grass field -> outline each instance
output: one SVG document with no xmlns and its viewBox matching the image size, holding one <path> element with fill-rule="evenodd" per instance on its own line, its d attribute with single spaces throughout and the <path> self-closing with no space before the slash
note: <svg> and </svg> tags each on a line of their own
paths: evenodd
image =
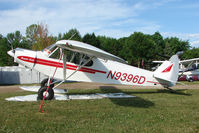
<svg viewBox="0 0 199 133">
<path fill-rule="evenodd" d="M 116 89 L 113 87 L 102 87 L 99 89 L 83 89 L 85 90 L 75 89 L 69 90 L 70 93 L 79 93 L 84 94 L 93 93 L 124 92 L 136 96 L 136 98 L 120 99 L 109 99 L 87 100 L 56 101 L 46 101 L 43 107 L 46 113 L 39 113 L 38 111 L 41 101 L 37 102 L 10 102 L 3 100 L 7 97 L 30 94 L 30 92 L 20 92 L 0 94 L 0 132 L 4 133 L 9 133 L 13 132 L 18 133 L 26 132 L 28 133 L 33 132 L 56 133 L 54 132 L 64 133 L 68 132 L 87 133 L 95 132 L 112 133 L 123 133 L 130 132 L 137 133 L 135 132 L 148 133 L 192 133 L 199 132 L 199 90 L 195 89 L 195 90 L 190 89 L 186 90 L 176 90 L 175 94 L 165 90 L 152 89 L 136 90 L 128 89 L 122 90 Z"/>
</svg>

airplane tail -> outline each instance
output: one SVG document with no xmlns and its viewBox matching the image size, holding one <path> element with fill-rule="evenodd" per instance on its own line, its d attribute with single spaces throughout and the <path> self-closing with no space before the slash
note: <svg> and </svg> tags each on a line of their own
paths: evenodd
<svg viewBox="0 0 199 133">
<path fill-rule="evenodd" d="M 177 53 L 177 54 L 172 56 L 169 60 L 170 61 L 164 61 L 154 72 L 154 76 L 163 86 L 167 88 L 176 85 L 178 79 L 179 67 L 179 60 L 178 55 L 182 54 L 181 53 Z"/>
</svg>

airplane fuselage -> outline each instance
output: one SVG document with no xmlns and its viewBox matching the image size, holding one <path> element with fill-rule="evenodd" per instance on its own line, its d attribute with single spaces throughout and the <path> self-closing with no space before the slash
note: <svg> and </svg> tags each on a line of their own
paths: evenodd
<svg viewBox="0 0 199 133">
<path fill-rule="evenodd" d="M 163 83 L 159 83 L 153 76 L 153 72 L 135 67 L 129 65 L 114 61 L 109 60 L 105 60 L 98 58 L 94 58 L 92 59 L 93 63 L 91 66 L 85 66 L 80 69 L 73 75 L 66 80 L 89 82 L 97 82 L 111 84 L 122 84 L 129 85 L 150 86 L 161 86 L 165 84 Z M 58 59 L 51 58 L 45 55 L 45 53 L 41 51 L 35 51 L 17 48 L 14 56 L 16 62 L 29 68 L 33 69 L 42 73 L 48 76 L 52 77 L 54 73 L 56 68 L 57 68 L 57 70 L 54 76 L 54 78 L 58 79 L 63 80 L 63 61 Z M 70 62 L 66 62 L 66 78 L 76 71 L 78 67 L 78 65 Z"/>
</svg>

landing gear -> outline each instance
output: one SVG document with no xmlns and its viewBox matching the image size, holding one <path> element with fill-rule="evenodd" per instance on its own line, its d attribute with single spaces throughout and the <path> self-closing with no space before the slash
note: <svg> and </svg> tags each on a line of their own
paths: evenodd
<svg viewBox="0 0 199 133">
<path fill-rule="evenodd" d="M 41 85 L 41 87 L 48 86 L 48 78 L 44 78 L 46 79 L 42 80 Z M 54 84 L 51 84 L 50 87 L 53 88 L 54 86 Z M 54 82 L 54 80 L 51 81 Z M 51 79 L 50 78 L 50 80 L 51 80 Z"/>
<path fill-rule="evenodd" d="M 39 100 L 43 100 L 43 98 L 45 95 L 46 91 L 48 87 L 48 78 L 44 79 L 41 83 L 41 87 L 38 91 L 38 95 L 37 99 Z M 48 91 L 44 100 L 52 100 L 54 97 L 54 90 L 52 89 L 54 86 L 54 84 L 51 84 L 49 87 Z"/>
<path fill-rule="evenodd" d="M 46 86 L 42 87 L 41 87 L 38 92 L 38 100 L 43 100 L 43 98 L 45 95 L 46 91 L 48 87 Z M 44 100 L 52 100 L 54 97 L 54 92 L 52 88 L 50 86 L 48 90 L 48 91 Z"/>
<path fill-rule="evenodd" d="M 188 79 L 189 82 L 193 82 L 194 80 L 191 78 Z"/>
<path fill-rule="evenodd" d="M 168 87 L 166 89 L 171 93 L 177 93 L 177 91 L 172 89 Z"/>
<path fill-rule="evenodd" d="M 174 90 L 168 87 L 166 89 L 172 92 L 174 91 Z"/>
</svg>

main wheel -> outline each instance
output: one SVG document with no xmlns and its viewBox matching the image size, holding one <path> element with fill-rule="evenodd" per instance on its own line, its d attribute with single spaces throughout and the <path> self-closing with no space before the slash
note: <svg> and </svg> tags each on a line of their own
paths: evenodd
<svg viewBox="0 0 199 133">
<path fill-rule="evenodd" d="M 47 88 L 47 86 L 45 86 L 41 87 L 38 91 L 38 100 L 43 100 L 43 98 L 46 92 Z M 52 100 L 54 97 L 54 92 L 52 88 L 50 86 L 48 90 L 48 91 L 44 100 Z"/>
<path fill-rule="evenodd" d="M 47 86 L 48 80 L 48 78 L 45 78 L 47 79 L 42 80 L 41 85 L 41 87 Z M 50 87 L 53 88 L 54 86 L 54 84 L 51 84 Z M 55 80 L 51 81 L 54 82 L 54 81 Z M 51 79 L 50 78 L 50 80 L 51 80 Z"/>
<path fill-rule="evenodd" d="M 193 82 L 194 80 L 191 78 L 188 79 L 189 82 Z"/>
</svg>

